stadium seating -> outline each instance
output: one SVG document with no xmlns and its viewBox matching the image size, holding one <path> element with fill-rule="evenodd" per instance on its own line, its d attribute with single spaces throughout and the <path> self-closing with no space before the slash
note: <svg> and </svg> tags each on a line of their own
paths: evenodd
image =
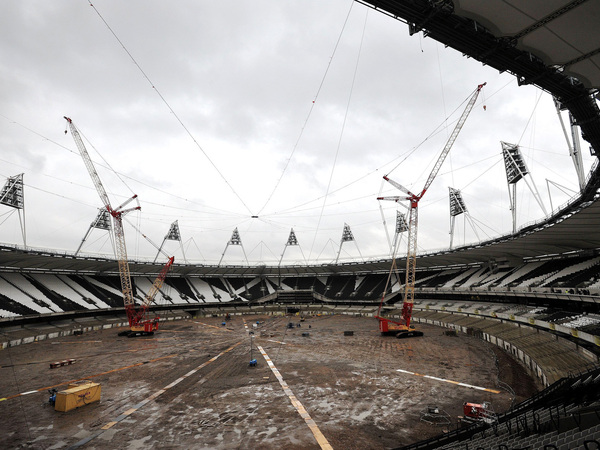
<svg viewBox="0 0 600 450">
<path fill-rule="evenodd" d="M 600 295 L 600 282 L 596 281 L 600 257 L 587 256 L 528 262 L 512 269 L 492 270 L 488 267 L 478 267 L 466 266 L 462 268 L 419 270 L 416 279 L 417 297 L 427 297 L 432 289 L 441 294 L 445 291 L 456 293 L 480 292 L 485 293 L 528 292 L 563 293 L 595 296 Z M 157 296 L 156 303 L 173 304 L 198 304 L 236 300 L 245 301 L 256 301 L 283 291 L 308 290 L 332 300 L 377 301 L 381 296 L 388 280 L 388 274 L 375 273 L 358 276 L 351 275 L 264 277 L 204 277 L 192 276 L 182 277 L 172 276 L 167 279 Z M 57 274 L 37 274 L 1 273 L 0 278 L 0 309 L 5 311 L 4 316 L 15 315 L 45 314 L 64 311 L 118 307 L 122 306 L 119 277 L 113 276 L 89 276 Z M 154 279 L 144 276 L 132 276 L 135 297 L 141 301 L 150 289 Z M 397 276 L 392 276 L 386 294 L 401 292 L 405 275 L 401 270 Z M 562 304 L 562 309 L 570 312 L 572 305 Z M 581 326 L 593 325 L 583 322 Z"/>
<path fill-rule="evenodd" d="M 569 377 L 562 378 L 547 388 L 508 411 L 497 416 L 494 423 L 478 423 L 462 427 L 429 440 L 398 448 L 402 450 L 430 450 L 439 449 L 452 450 L 487 449 L 512 450 L 521 449 L 600 449 L 600 368 L 595 368 L 588 371 Z"/>
</svg>

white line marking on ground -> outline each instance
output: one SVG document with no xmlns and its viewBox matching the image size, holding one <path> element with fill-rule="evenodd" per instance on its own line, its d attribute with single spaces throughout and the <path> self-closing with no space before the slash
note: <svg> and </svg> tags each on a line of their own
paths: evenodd
<svg viewBox="0 0 600 450">
<path fill-rule="evenodd" d="M 333 450 L 333 449 L 314 421 L 310 416 L 300 401 L 296 397 L 283 378 L 267 354 L 261 346 L 257 345 L 257 347 L 265 359 L 270 368 L 280 383 L 284 391 L 289 398 L 291 402 L 310 429 L 321 448 L 327 450 Z"/>
<path fill-rule="evenodd" d="M 106 430 L 111 428 L 125 418 L 133 413 L 171 388 L 175 386 L 188 377 L 194 374 L 214 361 L 223 355 L 229 352 L 242 343 L 238 342 L 222 352 L 197 367 L 155 393 L 150 396 L 133 407 L 124 412 L 113 421 L 107 423 L 99 430 L 95 433 L 69 447 L 68 450 L 77 449 L 86 444 L 100 435 Z M 32 391 L 27 393 L 39 392 L 37 391 Z"/>
<path fill-rule="evenodd" d="M 19 394 L 22 396 L 30 394 L 36 393 L 39 391 L 35 390 L 34 391 L 30 391 Z"/>
<path fill-rule="evenodd" d="M 419 376 L 426 378 L 449 383 L 478 390 L 499 394 L 502 391 L 471 385 L 451 380 L 441 378 L 428 375 L 421 374 L 400 369 L 397 369 L 398 372 Z"/>
</svg>

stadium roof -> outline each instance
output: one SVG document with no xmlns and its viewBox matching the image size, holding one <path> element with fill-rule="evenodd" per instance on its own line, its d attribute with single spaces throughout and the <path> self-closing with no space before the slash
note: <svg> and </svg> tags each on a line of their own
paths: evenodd
<svg viewBox="0 0 600 450">
<path fill-rule="evenodd" d="M 600 2 L 581 0 L 576 1 L 568 0 L 559 1 L 537 0 L 520 1 L 492 0 L 481 1 L 475 0 L 455 0 L 455 14 L 473 19 L 482 24 L 497 37 L 506 39 L 519 50 L 531 52 L 537 56 L 549 67 L 555 67 L 576 78 L 587 88 L 600 88 L 600 30 L 598 26 L 600 19 Z"/>
<path fill-rule="evenodd" d="M 555 96 L 572 114 L 582 131 L 582 137 L 591 144 L 596 154 L 600 153 L 600 111 L 592 94 L 597 96 L 600 85 L 600 29 L 597 25 L 600 21 L 600 2 L 589 0 L 488 0 L 484 1 L 472 0 L 356 0 L 408 24 L 410 34 L 419 32 L 503 72 L 507 71 L 515 75 L 520 84 L 534 84 Z"/>
<path fill-rule="evenodd" d="M 590 143 L 595 154 L 600 155 L 600 112 L 595 97 L 600 87 L 600 28 L 596 26 L 600 19 L 600 2 L 589 0 L 530 0 L 526 1 L 506 0 L 438 0 L 356 0 L 408 24 L 410 34 L 419 32 L 499 70 L 513 73 L 521 84 L 533 84 L 555 96 L 571 113 L 581 129 L 582 137 Z M 495 260 L 517 261 L 547 255 L 600 249 L 600 204 L 598 200 L 600 180 L 597 163 L 591 173 L 586 190 L 563 209 L 544 221 L 523 227 L 518 233 L 501 237 L 475 246 L 468 246 L 449 251 L 419 256 L 418 268 L 426 268 L 463 264 L 479 264 Z M 54 271 L 117 274 L 116 260 L 77 256 L 49 251 L 35 251 L 6 246 L 0 248 L 0 270 Z M 328 264 L 308 266 L 240 266 L 176 265 L 172 272 L 181 275 L 219 276 L 302 275 L 340 273 L 361 273 L 390 270 L 390 259 L 360 263 Z M 134 261 L 129 263 L 132 274 L 156 274 L 160 269 L 160 265 Z"/>
<path fill-rule="evenodd" d="M 422 269 L 466 264 L 505 263 L 515 266 L 527 258 L 535 258 L 572 252 L 593 251 L 600 248 L 600 193 L 600 176 L 597 170 L 592 174 L 585 192 L 548 219 L 521 228 L 517 234 L 504 236 L 479 244 L 431 254 L 419 255 L 418 267 Z M 251 266 L 176 264 L 172 270 L 172 275 L 215 276 L 279 276 L 345 274 L 356 274 L 389 271 L 391 259 L 382 259 L 374 261 L 313 265 Z M 113 259 L 88 257 L 66 253 L 59 253 L 51 251 L 28 250 L 3 245 L 0 249 L 0 270 L 92 274 L 118 274 L 117 262 Z M 131 274 L 156 275 L 162 266 L 150 262 L 130 261 Z M 403 267 L 403 262 L 399 259 L 397 267 Z"/>
</svg>

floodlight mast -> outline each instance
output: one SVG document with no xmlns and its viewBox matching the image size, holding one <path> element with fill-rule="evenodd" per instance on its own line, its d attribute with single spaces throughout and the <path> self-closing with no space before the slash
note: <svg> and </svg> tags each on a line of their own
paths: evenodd
<svg viewBox="0 0 600 450">
<path fill-rule="evenodd" d="M 125 309 L 127 315 L 130 328 L 124 335 L 132 336 L 146 334 L 151 334 L 158 329 L 158 317 L 150 320 L 147 316 L 148 307 L 165 278 L 167 272 L 173 263 L 173 257 L 169 260 L 159 275 L 153 287 L 140 308 L 136 310 L 126 248 L 123 225 L 123 216 L 132 211 L 141 210 L 140 206 L 124 209 L 130 202 L 137 198 L 137 194 L 132 196 L 116 208 L 112 208 L 109 198 L 80 135 L 75 125 L 71 119 L 65 116 L 72 136 L 76 144 L 97 191 L 106 209 L 113 218 L 113 229 L 116 255 L 117 259 Z"/>
<path fill-rule="evenodd" d="M 395 334 L 398 338 L 420 336 L 424 334 L 410 327 L 414 302 L 418 223 L 418 204 L 435 179 L 441 167 L 473 107 L 481 90 L 487 83 L 479 84 L 468 102 L 445 146 L 437 160 L 420 194 L 414 194 L 402 185 L 390 179 L 387 175 L 382 178 L 407 195 L 405 196 L 378 197 L 378 200 L 390 200 L 396 202 L 406 200 L 410 201 L 408 228 L 406 270 L 406 274 L 401 323 L 381 316 L 381 312 L 386 293 L 384 289 L 377 315 L 379 323 L 381 334 Z M 391 263 L 395 266 L 395 260 Z"/>
</svg>

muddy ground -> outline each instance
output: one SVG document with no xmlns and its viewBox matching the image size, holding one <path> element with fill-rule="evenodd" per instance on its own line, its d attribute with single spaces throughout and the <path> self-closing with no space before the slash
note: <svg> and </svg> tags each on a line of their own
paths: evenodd
<svg viewBox="0 0 600 450">
<path fill-rule="evenodd" d="M 535 393 L 539 387 L 509 355 L 487 343 L 466 335 L 446 336 L 442 328 L 420 325 L 426 336 L 404 340 L 379 336 L 376 319 L 346 316 L 313 316 L 301 321 L 299 316 L 235 316 L 223 326 L 221 317 L 167 322 L 156 335 L 142 338 L 119 337 L 113 329 L 37 342 L 0 351 L 0 400 L 0 433 L 4 448 L 168 449 L 191 448 L 230 449 L 320 449 L 315 430 L 335 449 L 383 449 L 405 445 L 455 427 L 464 402 L 491 402 L 497 413 L 506 410 L 514 399 L 511 394 L 498 388 L 498 375 L 515 390 L 519 401 Z M 48 388 L 64 389 L 69 381 L 87 379 L 102 384 L 102 400 L 65 413 L 56 411 L 48 403 Z M 438 425 L 421 421 L 421 413 L 431 404 L 448 414 L 449 423 Z M 500 391 L 496 393 L 429 378 L 424 375 Z M 288 390 L 284 389 L 260 351 L 260 347 L 274 365 Z M 49 369 L 49 363 L 70 358 L 76 359 L 75 364 Z M 299 403 L 290 401 L 290 390 Z M 343 331 L 352 331 L 354 336 L 345 336 Z M 255 368 L 248 363 L 256 358 Z"/>
</svg>

